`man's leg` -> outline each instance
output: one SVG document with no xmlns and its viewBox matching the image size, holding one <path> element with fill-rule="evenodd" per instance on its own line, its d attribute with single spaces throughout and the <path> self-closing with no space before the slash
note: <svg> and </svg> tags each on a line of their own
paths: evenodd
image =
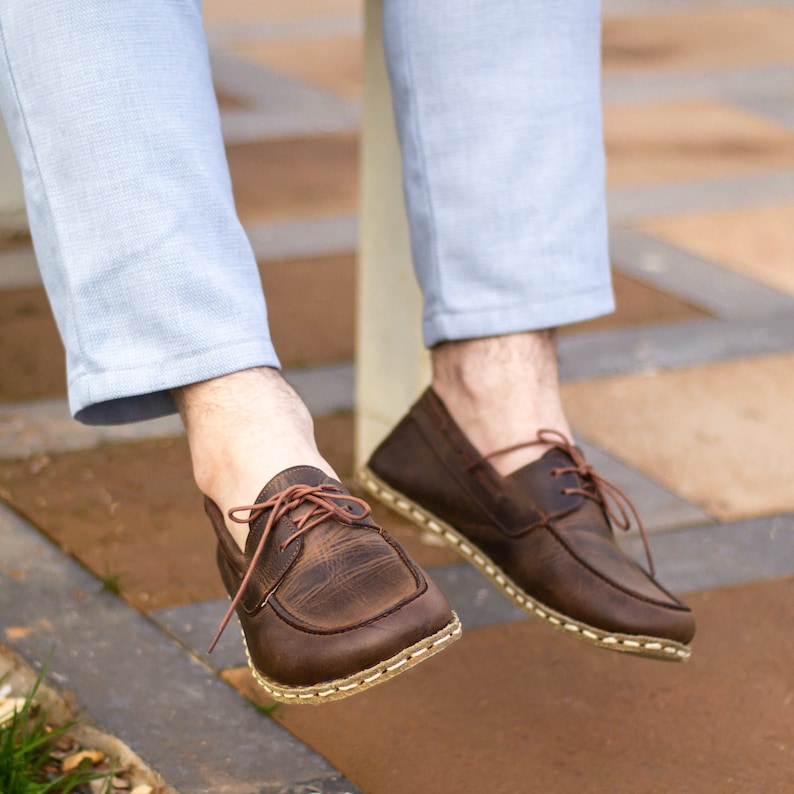
<svg viewBox="0 0 794 794">
<path fill-rule="evenodd" d="M 322 702 L 345 696 L 404 671 L 456 639 L 460 626 L 440 591 L 369 518 L 369 507 L 346 492 L 317 450 L 308 411 L 277 370 L 256 263 L 235 211 L 197 0 L 90 0 L 86 2 L 9 0 L 0 4 L 0 103 L 21 165 L 34 244 L 67 355 L 69 399 L 75 417 L 88 424 L 124 423 L 164 415 L 179 407 L 187 428 L 195 476 L 218 539 L 218 565 L 244 628 L 255 676 L 274 697 L 292 702 Z"/>
<path fill-rule="evenodd" d="M 600 94 L 600 9 L 596 0 L 556 4 L 518 0 L 444 0 L 430 5 L 419 0 L 385 0 L 384 33 L 404 168 L 405 191 L 415 266 L 424 297 L 424 337 L 432 351 L 433 386 L 376 451 L 361 478 L 366 488 L 457 547 L 523 608 L 567 632 L 601 646 L 663 658 L 686 659 L 693 628 L 690 611 L 624 555 L 614 541 L 609 520 L 622 525 L 629 505 L 614 506 L 606 494 L 622 497 L 590 468 L 573 445 L 560 400 L 553 332 L 547 329 L 607 312 L 613 308 L 607 252 Z"/>
</svg>

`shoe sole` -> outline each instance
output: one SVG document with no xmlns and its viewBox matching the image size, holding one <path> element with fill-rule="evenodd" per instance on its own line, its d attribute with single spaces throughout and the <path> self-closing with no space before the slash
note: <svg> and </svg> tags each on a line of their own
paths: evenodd
<svg viewBox="0 0 794 794">
<path fill-rule="evenodd" d="M 272 680 L 259 671 L 252 661 L 244 633 L 243 639 L 249 666 L 257 683 L 267 692 L 270 697 L 282 703 L 301 704 L 319 704 L 342 699 L 384 682 L 412 668 L 443 650 L 458 639 L 461 634 L 461 625 L 457 615 L 453 612 L 453 620 L 439 631 L 406 648 L 392 657 L 371 667 L 345 677 L 313 685 L 303 686 L 288 686 Z"/>
<path fill-rule="evenodd" d="M 381 480 L 366 466 L 357 475 L 358 481 L 371 495 L 418 526 L 441 538 L 465 559 L 479 570 L 510 600 L 524 611 L 569 636 L 606 649 L 660 660 L 682 662 L 686 661 L 692 652 L 689 646 L 664 638 L 640 635 L 630 635 L 604 631 L 563 614 L 543 604 L 528 594 L 505 573 L 496 563 L 450 525 Z"/>
</svg>

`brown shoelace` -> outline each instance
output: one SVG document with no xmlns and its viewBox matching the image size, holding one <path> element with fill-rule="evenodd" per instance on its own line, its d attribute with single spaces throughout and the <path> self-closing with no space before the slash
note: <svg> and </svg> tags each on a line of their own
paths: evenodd
<svg viewBox="0 0 794 794">
<path fill-rule="evenodd" d="M 237 523 L 246 524 L 254 522 L 267 511 L 271 511 L 247 571 L 208 650 L 211 653 L 229 622 L 256 567 L 272 529 L 281 518 L 304 503 L 310 503 L 310 508 L 293 522 L 297 530 L 279 546 L 282 551 L 294 540 L 330 518 L 351 526 L 370 516 L 371 508 L 364 500 L 341 491 L 334 484 L 326 483 L 315 486 L 300 484 L 292 485 L 261 503 L 231 508 L 228 512 L 229 519 Z M 354 513 L 354 505 L 363 508 L 363 513 Z M 236 514 L 246 511 L 246 517 L 240 518 Z"/>
<path fill-rule="evenodd" d="M 621 488 L 597 473 L 593 467 L 587 462 L 580 450 L 571 443 L 565 435 L 558 431 L 549 429 L 540 429 L 535 440 L 520 443 L 488 453 L 467 466 L 465 470 L 470 470 L 491 458 L 530 446 L 544 445 L 564 451 L 574 461 L 572 466 L 552 470 L 552 475 L 557 476 L 567 473 L 577 473 L 584 483 L 584 488 L 564 488 L 563 494 L 579 494 L 599 504 L 604 510 L 613 525 L 624 531 L 629 531 L 634 520 L 642 539 L 651 576 L 655 576 L 655 568 L 646 531 L 636 508 L 630 499 Z"/>
</svg>

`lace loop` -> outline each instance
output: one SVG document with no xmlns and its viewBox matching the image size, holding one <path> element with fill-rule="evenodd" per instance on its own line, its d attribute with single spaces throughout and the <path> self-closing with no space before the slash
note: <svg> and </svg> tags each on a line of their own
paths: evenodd
<svg viewBox="0 0 794 794">
<path fill-rule="evenodd" d="M 330 518 L 351 526 L 367 518 L 371 512 L 371 507 L 362 499 L 343 492 L 335 484 L 327 483 L 314 486 L 299 483 L 290 486 L 261 503 L 231 508 L 227 514 L 232 522 L 244 524 L 253 523 L 265 513 L 271 511 L 247 570 L 207 652 L 212 652 L 240 602 L 243 593 L 250 580 L 262 554 L 268 537 L 278 521 L 294 509 L 307 502 L 311 505 L 309 509 L 293 521 L 297 531 L 279 546 L 282 551 L 294 540 Z M 246 517 L 239 517 L 235 514 L 247 511 Z M 361 508 L 363 512 L 356 512 L 356 507 Z"/>
<path fill-rule="evenodd" d="M 633 521 L 636 525 L 642 539 L 651 576 L 655 576 L 655 568 L 646 531 L 635 505 L 619 486 L 598 474 L 592 465 L 588 463 L 579 449 L 560 431 L 549 429 L 540 429 L 535 440 L 520 443 L 488 453 L 467 466 L 467 471 L 494 457 L 531 446 L 544 445 L 561 450 L 571 458 L 573 465 L 552 470 L 551 475 L 557 476 L 567 473 L 575 473 L 583 480 L 584 488 L 564 488 L 562 494 L 577 494 L 594 501 L 602 507 L 609 520 L 622 531 L 629 531 Z"/>
</svg>

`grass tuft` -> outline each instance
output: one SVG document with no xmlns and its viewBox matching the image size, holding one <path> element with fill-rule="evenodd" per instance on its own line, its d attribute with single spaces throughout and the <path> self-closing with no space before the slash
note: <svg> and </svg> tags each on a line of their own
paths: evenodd
<svg viewBox="0 0 794 794">
<path fill-rule="evenodd" d="M 0 793 L 5 794 L 83 794 L 90 791 L 89 784 L 93 781 L 106 781 L 106 785 L 98 790 L 104 794 L 111 791 L 112 772 L 98 773 L 92 770 L 90 761 L 86 759 L 77 768 L 66 774 L 62 772 L 58 745 L 74 726 L 73 722 L 57 727 L 50 726 L 42 709 L 35 703 L 35 696 L 44 676 L 42 672 L 20 706 L 2 720 L 0 727 Z"/>
</svg>

